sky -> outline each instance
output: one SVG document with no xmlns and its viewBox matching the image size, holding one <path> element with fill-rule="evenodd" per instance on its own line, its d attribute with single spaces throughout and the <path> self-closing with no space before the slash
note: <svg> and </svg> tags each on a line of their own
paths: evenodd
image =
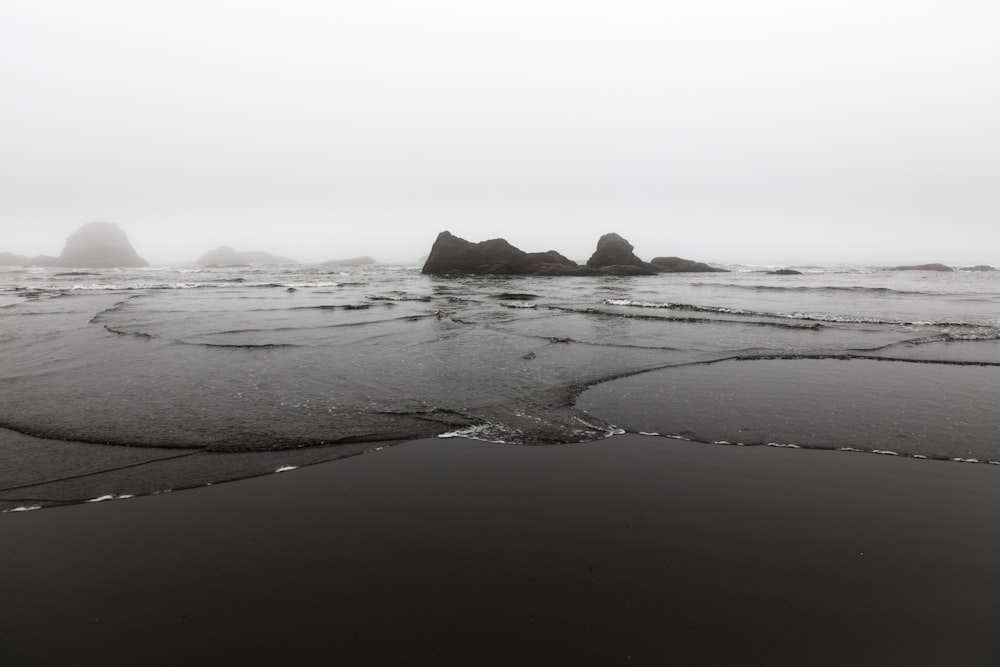
<svg viewBox="0 0 1000 667">
<path fill-rule="evenodd" d="M 0 250 L 27 255 L 60 253 L 67 235 L 91 219 L 119 223 L 141 256 L 155 263 L 189 262 L 220 244 L 314 261 L 369 255 L 383 261 L 419 262 L 442 229 L 474 241 L 502 236 L 528 252 L 555 249 L 574 259 L 587 259 L 601 233 L 614 231 L 630 239 L 641 257 L 672 255 L 723 263 L 1000 263 L 1000 4 L 994 0 L 764 0 L 636 1 L 298 0 L 0 0 Z"/>
</svg>

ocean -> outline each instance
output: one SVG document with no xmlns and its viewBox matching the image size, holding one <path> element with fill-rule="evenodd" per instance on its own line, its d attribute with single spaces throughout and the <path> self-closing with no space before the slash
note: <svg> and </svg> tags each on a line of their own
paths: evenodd
<svg viewBox="0 0 1000 667">
<path fill-rule="evenodd" d="M 712 446 L 766 446 L 844 450 L 843 456 L 879 454 L 998 465 L 1000 455 L 1000 272 L 891 271 L 857 266 L 797 267 L 803 275 L 768 275 L 763 267 L 735 266 L 731 273 L 661 275 L 645 277 L 435 277 L 422 275 L 419 266 L 374 266 L 341 269 L 318 265 L 80 270 L 0 267 L 0 512 L 161 493 L 284 471 L 430 437 L 461 437 L 520 446 L 571 445 L 627 433 L 647 435 L 668 448 L 680 439 Z"/>
</svg>

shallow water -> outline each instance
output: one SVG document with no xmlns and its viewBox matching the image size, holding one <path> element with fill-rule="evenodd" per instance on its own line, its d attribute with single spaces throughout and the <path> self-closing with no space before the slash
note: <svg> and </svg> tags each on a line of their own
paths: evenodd
<svg viewBox="0 0 1000 667">
<path fill-rule="evenodd" d="M 995 408 L 1000 382 L 1000 273 L 892 272 L 853 267 L 814 269 L 802 276 L 771 276 L 747 268 L 730 274 L 676 274 L 627 278 L 443 278 L 423 276 L 417 267 L 370 267 L 337 271 L 314 266 L 117 270 L 0 269 L 0 509 L 79 501 L 107 495 L 149 493 L 250 476 L 422 437 L 460 435 L 513 444 L 552 444 L 591 441 L 623 429 L 705 441 L 881 450 L 930 457 L 1000 461 L 1000 435 Z"/>
</svg>

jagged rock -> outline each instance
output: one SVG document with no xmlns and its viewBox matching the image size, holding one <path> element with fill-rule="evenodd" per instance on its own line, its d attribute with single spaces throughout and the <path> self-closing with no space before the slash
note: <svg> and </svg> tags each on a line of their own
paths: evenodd
<svg viewBox="0 0 1000 667">
<path fill-rule="evenodd" d="M 974 265 L 976 266 L 966 267 L 961 269 L 962 271 L 979 272 L 987 272 L 996 271 L 997 269 L 992 266 L 988 265 Z"/>
<path fill-rule="evenodd" d="M 901 266 L 895 267 L 890 270 L 897 271 L 929 271 L 950 272 L 954 271 L 954 269 L 943 264 L 937 263 L 928 264 L 909 266 Z"/>
<path fill-rule="evenodd" d="M 790 269 L 777 269 L 779 270 L 769 271 L 768 270 L 767 275 L 802 275 L 801 271 Z"/>
<path fill-rule="evenodd" d="M 353 258 L 333 260 L 326 261 L 322 263 L 325 266 L 343 267 L 362 266 L 377 264 L 376 260 L 368 256 L 362 256 Z"/>
<path fill-rule="evenodd" d="M 215 266 L 238 265 L 296 264 L 296 260 L 274 255 L 268 252 L 258 251 L 238 251 L 228 246 L 221 246 L 217 249 L 207 252 L 194 263 L 201 266 L 217 265 Z"/>
<path fill-rule="evenodd" d="M 729 272 L 728 270 L 714 267 L 704 263 L 677 257 L 656 257 L 649 263 L 653 268 L 660 272 L 667 272 L 671 273 L 678 272 Z"/>
<path fill-rule="evenodd" d="M 426 274 L 485 274 L 508 275 L 580 275 L 581 266 L 554 251 L 539 253 L 526 253 L 500 238 L 474 243 L 453 235 L 446 230 L 439 234 L 421 271 Z"/>
<path fill-rule="evenodd" d="M 628 266 L 641 267 L 650 270 L 647 264 L 637 257 L 633 252 L 633 247 L 626 239 L 615 233 L 609 233 L 604 235 L 599 239 L 596 250 L 587 262 L 587 266 L 596 269 L 613 266 Z"/>
<path fill-rule="evenodd" d="M 58 260 L 58 266 L 103 268 L 118 267 L 137 267 L 148 266 L 147 262 L 139 256 L 129 242 L 125 233 L 117 224 L 104 222 L 91 222 L 84 225 L 68 237 L 64 250 Z"/>
<path fill-rule="evenodd" d="M 657 258 L 664 263 L 660 266 L 644 262 L 633 253 L 633 246 L 620 235 L 613 233 L 603 235 L 598 242 L 597 249 L 585 266 L 581 266 L 555 251 L 539 253 L 527 253 L 499 238 L 473 244 L 446 231 L 439 234 L 423 267 L 424 274 L 482 274 L 571 276 L 604 275 L 627 276 L 652 275 L 673 270 L 688 271 L 723 271 L 704 264 L 678 258 Z"/>
</svg>

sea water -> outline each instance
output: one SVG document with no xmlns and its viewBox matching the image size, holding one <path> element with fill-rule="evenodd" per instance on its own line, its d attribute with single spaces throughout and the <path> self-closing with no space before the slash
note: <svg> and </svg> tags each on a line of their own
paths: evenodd
<svg viewBox="0 0 1000 667">
<path fill-rule="evenodd" d="M 984 462 L 1000 462 L 1000 272 L 900 272 L 864 267 L 802 267 L 802 275 L 772 276 L 760 267 L 735 266 L 730 273 L 613 277 L 431 277 L 415 266 L 328 267 L 298 266 L 62 270 L 0 267 L 0 510 L 154 493 L 262 474 L 355 454 L 421 437 L 461 436 L 519 445 L 563 444 L 590 441 L 625 431 L 714 443 L 819 447 Z"/>
</svg>

